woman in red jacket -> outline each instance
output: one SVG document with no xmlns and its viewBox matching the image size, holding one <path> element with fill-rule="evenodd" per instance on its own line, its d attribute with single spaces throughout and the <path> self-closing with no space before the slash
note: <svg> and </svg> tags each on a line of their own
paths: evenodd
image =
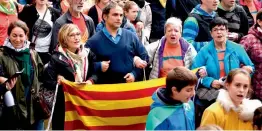
<svg viewBox="0 0 262 131">
<path fill-rule="evenodd" d="M 248 35 L 244 36 L 241 40 L 240 43 L 244 47 L 250 58 L 255 65 L 255 69 L 256 69 L 252 80 L 252 84 L 255 95 L 255 96 L 261 100 L 262 100 L 262 82 L 261 84 L 262 76 L 262 54 L 262 31 L 262 12 L 261 10 L 257 13 L 256 18 L 256 24 L 252 27 L 249 30 Z"/>
</svg>

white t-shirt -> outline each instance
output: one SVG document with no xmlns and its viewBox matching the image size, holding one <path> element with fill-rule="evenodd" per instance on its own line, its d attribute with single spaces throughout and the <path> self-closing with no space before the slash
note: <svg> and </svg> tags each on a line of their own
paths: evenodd
<svg viewBox="0 0 262 131">
<path fill-rule="evenodd" d="M 49 52 L 49 49 L 51 41 L 52 32 L 53 22 L 52 23 L 51 18 L 52 18 L 50 10 L 47 10 L 46 15 L 43 22 L 43 19 L 44 13 L 38 13 L 39 15 L 39 17 L 32 29 L 33 35 L 31 42 L 34 42 L 35 37 L 37 33 L 38 33 L 38 35 L 35 44 L 36 42 L 35 50 L 38 52 Z M 39 25 L 41 24 L 41 26 L 39 29 Z M 42 25 L 41 23 L 42 21 Z"/>
</svg>

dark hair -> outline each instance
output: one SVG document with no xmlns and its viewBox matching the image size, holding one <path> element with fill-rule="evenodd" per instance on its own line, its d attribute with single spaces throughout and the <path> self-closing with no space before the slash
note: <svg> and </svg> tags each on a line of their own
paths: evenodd
<svg viewBox="0 0 262 131">
<path fill-rule="evenodd" d="M 185 87 L 191 85 L 195 85 L 197 82 L 197 78 L 195 74 L 185 67 L 181 66 L 177 66 L 179 67 L 176 67 L 168 73 L 166 80 L 166 90 L 165 95 L 169 95 L 168 96 L 172 94 L 172 87 L 176 87 L 177 91 L 179 92 Z"/>
<path fill-rule="evenodd" d="M 255 28 L 259 27 L 258 23 L 257 22 L 258 20 L 262 20 L 262 10 L 259 10 L 256 16 Z"/>
<path fill-rule="evenodd" d="M 13 22 L 12 21 L 9 25 L 7 33 L 9 37 L 11 33 L 14 28 L 17 27 L 21 28 L 24 32 L 27 37 L 29 34 L 29 30 L 25 22 L 21 21 L 22 20 L 18 20 Z"/>
<path fill-rule="evenodd" d="M 113 2 L 115 1 L 110 1 L 108 5 L 103 9 L 102 14 L 102 19 L 104 15 L 108 15 L 109 14 L 111 9 L 115 8 L 120 5 L 117 4 L 119 3 Z M 104 20 L 104 19 L 103 18 L 103 20 Z"/>
<path fill-rule="evenodd" d="M 262 107 L 258 107 L 254 112 L 253 122 L 253 126 L 257 126 L 258 129 L 256 130 L 261 130 L 262 124 Z"/>
<path fill-rule="evenodd" d="M 215 17 L 211 22 L 209 26 L 210 31 L 212 31 L 212 29 L 216 26 L 225 26 L 227 30 L 228 28 L 228 21 L 220 17 Z"/>
<path fill-rule="evenodd" d="M 238 74 L 243 74 L 247 76 L 250 80 L 250 84 L 251 84 L 251 80 L 250 75 L 246 70 L 239 68 L 237 69 L 231 70 L 227 76 L 225 83 L 228 83 L 229 84 L 233 82 L 234 77 Z"/>
</svg>

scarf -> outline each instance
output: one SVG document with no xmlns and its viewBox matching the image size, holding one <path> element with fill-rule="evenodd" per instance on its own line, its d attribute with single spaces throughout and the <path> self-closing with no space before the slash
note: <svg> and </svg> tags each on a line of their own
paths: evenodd
<svg viewBox="0 0 262 131">
<path fill-rule="evenodd" d="M 19 70 L 20 70 L 24 69 L 23 74 L 22 72 L 21 78 L 23 85 L 26 87 L 30 86 L 31 82 L 31 63 L 30 52 L 29 47 L 30 43 L 29 41 L 25 41 L 23 47 L 19 49 L 15 49 L 8 38 L 5 41 L 3 46 L 8 47 L 10 50 L 11 48 L 12 54 L 17 62 L 20 68 Z"/>
<path fill-rule="evenodd" d="M 82 46 L 78 49 L 77 53 L 74 53 L 70 51 L 67 49 L 63 48 L 60 46 L 58 47 L 58 51 L 62 53 L 69 61 L 74 71 L 75 82 L 82 82 L 86 81 L 86 79 L 88 68 L 88 61 L 87 56 L 88 54 L 85 48 L 81 45 Z"/>
<path fill-rule="evenodd" d="M 13 1 L 11 0 L 9 0 L 10 5 L 10 9 L 7 8 L 1 4 L 0 5 L 0 12 L 2 12 L 8 15 L 12 15 L 18 13 L 16 11 L 16 7 Z"/>
</svg>

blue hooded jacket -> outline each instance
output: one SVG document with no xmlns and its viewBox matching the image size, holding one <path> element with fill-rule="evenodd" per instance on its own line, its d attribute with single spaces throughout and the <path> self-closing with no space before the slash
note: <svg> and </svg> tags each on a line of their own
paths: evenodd
<svg viewBox="0 0 262 131">
<path fill-rule="evenodd" d="M 153 103 L 151 106 L 151 108 L 150 113 L 154 108 L 159 107 L 161 107 L 166 108 L 164 107 L 171 108 L 169 107 L 176 108 L 172 114 L 168 117 L 153 130 L 193 130 L 195 129 L 194 112 L 194 105 L 192 101 L 190 101 L 187 103 L 180 103 L 176 105 L 169 105 L 163 102 L 158 95 L 157 92 L 159 92 L 165 88 L 160 88 L 153 94 L 152 98 L 154 102 Z M 164 112 L 156 112 L 156 117 L 158 113 L 159 114 L 161 115 Z M 147 125 L 148 123 L 149 119 L 148 121 L 147 119 Z"/>
</svg>

